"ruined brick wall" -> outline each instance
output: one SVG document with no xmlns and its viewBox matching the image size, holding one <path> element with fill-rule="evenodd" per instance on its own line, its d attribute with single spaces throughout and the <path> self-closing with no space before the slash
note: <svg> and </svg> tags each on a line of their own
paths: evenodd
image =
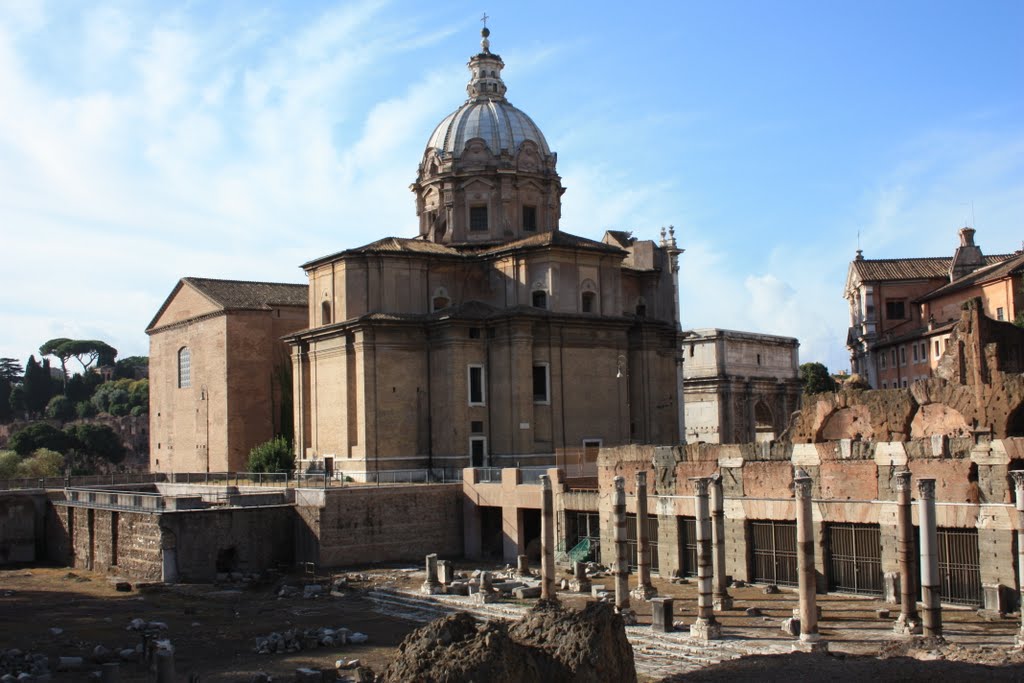
<svg viewBox="0 0 1024 683">
<path fill-rule="evenodd" d="M 293 560 L 293 532 L 296 514 L 290 505 L 248 508 L 231 508 L 168 512 L 159 516 L 159 537 L 154 535 L 145 545 L 143 551 L 156 560 L 161 541 L 166 561 L 172 564 L 177 580 L 185 582 L 213 582 L 218 572 L 236 571 L 253 572 L 280 565 L 291 565 Z"/>
<path fill-rule="evenodd" d="M 40 557 L 43 544 L 45 511 L 45 495 L 38 493 L 9 491 L 0 494 L 0 566 L 16 563 L 31 562 Z"/>
<path fill-rule="evenodd" d="M 458 557 L 463 553 L 462 484 L 445 485 L 369 487 L 352 487 L 326 490 L 321 506 L 299 506 L 300 523 L 319 531 L 319 564 L 324 567 L 334 567 L 393 561 L 420 563 L 426 554 L 436 553 L 441 556 Z"/>
</svg>

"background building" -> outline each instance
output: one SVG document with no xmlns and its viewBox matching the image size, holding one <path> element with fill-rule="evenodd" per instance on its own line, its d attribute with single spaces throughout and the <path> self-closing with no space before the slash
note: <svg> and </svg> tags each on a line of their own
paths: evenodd
<svg viewBox="0 0 1024 683">
<path fill-rule="evenodd" d="M 932 375 L 948 340 L 954 322 L 959 319 L 959 307 L 969 299 L 980 295 L 985 314 L 996 320 L 1013 321 L 1024 312 L 1024 291 L 1021 279 L 1024 272 L 1024 253 L 985 256 L 974 242 L 975 229 L 965 227 L 959 231 L 960 243 L 952 258 L 864 259 L 860 251 L 850 265 L 844 295 L 850 303 L 851 320 L 847 344 L 850 351 L 852 371 L 864 377 L 873 388 L 903 387 Z"/>
<path fill-rule="evenodd" d="M 554 154 L 534 121 L 506 101 L 501 58 L 490 52 L 486 28 L 481 52 L 469 60 L 468 100 L 440 123 L 428 139 L 413 189 L 420 230 L 417 238 L 390 237 L 305 263 L 309 284 L 308 328 L 290 336 L 295 382 L 296 449 L 302 469 L 342 471 L 356 478 L 381 469 L 431 468 L 553 462 L 556 451 L 636 442 L 673 444 L 681 438 L 681 419 L 676 245 L 674 235 L 663 230 L 660 242 L 639 240 L 626 233 L 610 232 L 599 242 L 559 231 L 561 187 Z"/>
<path fill-rule="evenodd" d="M 684 366 L 685 419 L 687 442 L 728 443 L 748 443 L 774 440 L 785 430 L 791 413 L 799 408 L 801 391 L 799 376 L 798 341 L 794 338 L 718 329 L 698 329 L 687 334 L 683 342 Z"/>
<path fill-rule="evenodd" d="M 244 470 L 250 448 L 290 428 L 291 413 L 287 350 L 280 337 L 306 324 L 307 285 L 219 280 L 187 277 L 180 280 L 146 330 L 150 338 L 150 469 L 154 472 L 219 472 Z"/>
</svg>

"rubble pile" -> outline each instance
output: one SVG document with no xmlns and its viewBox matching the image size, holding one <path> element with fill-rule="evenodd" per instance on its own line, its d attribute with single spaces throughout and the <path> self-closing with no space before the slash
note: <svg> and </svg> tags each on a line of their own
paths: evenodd
<svg viewBox="0 0 1024 683">
<path fill-rule="evenodd" d="M 369 640 L 367 635 L 343 627 L 339 628 L 321 627 L 314 629 L 291 629 L 280 632 L 273 632 L 266 636 L 257 638 L 254 650 L 258 654 L 282 654 L 315 649 L 319 647 L 332 647 L 351 644 L 362 644 Z"/>
<path fill-rule="evenodd" d="M 399 647 L 400 654 L 377 679 L 386 683 L 410 681 L 445 683 L 472 680 L 494 683 L 515 683 L 528 680 L 542 680 L 548 683 L 579 683 L 598 680 L 636 682 L 633 652 L 627 640 L 622 619 L 609 604 L 591 604 L 581 611 L 568 610 L 553 602 L 541 602 L 519 621 L 511 624 L 496 621 L 481 623 L 467 613 L 459 613 L 441 618 L 411 633 Z"/>
<path fill-rule="evenodd" d="M 0 650 L 0 681 L 13 681 L 29 676 L 36 678 L 48 677 L 50 673 L 48 658 L 43 654 L 27 652 L 17 649 Z"/>
</svg>

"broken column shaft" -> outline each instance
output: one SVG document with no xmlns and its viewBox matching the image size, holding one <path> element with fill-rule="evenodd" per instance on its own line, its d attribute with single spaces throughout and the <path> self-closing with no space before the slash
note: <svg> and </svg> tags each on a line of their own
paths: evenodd
<svg viewBox="0 0 1024 683">
<path fill-rule="evenodd" d="M 914 534 L 912 519 L 911 501 L 912 495 L 910 470 L 903 470 L 894 474 L 897 493 L 897 551 L 900 576 L 900 595 L 901 613 L 894 626 L 894 632 L 907 635 L 921 632 L 920 619 L 917 611 L 916 590 L 917 579 L 916 570 Z"/>
<path fill-rule="evenodd" d="M 541 475 L 540 479 L 542 490 L 541 531 L 541 598 L 546 600 L 555 599 L 556 595 L 555 589 L 554 532 L 554 512 L 553 493 L 551 481 L 549 475 Z"/>
<path fill-rule="evenodd" d="M 691 637 L 707 640 L 721 638 L 721 627 L 714 617 L 712 598 L 713 569 L 711 524 L 709 498 L 709 478 L 699 477 L 690 479 L 693 483 L 695 492 L 696 536 L 698 590 L 698 604 L 697 617 L 690 629 Z"/>
<path fill-rule="evenodd" d="M 800 630 L 799 642 L 794 645 L 794 649 L 811 652 L 823 652 L 828 650 L 827 642 L 822 639 L 818 631 L 818 615 L 816 601 L 817 580 L 814 559 L 814 536 L 812 510 L 812 480 L 803 469 L 797 469 L 794 478 L 796 510 L 797 561 L 799 600 Z"/>
<path fill-rule="evenodd" d="M 1010 474 L 1013 479 L 1015 487 L 1015 503 L 1017 515 L 1016 521 L 1018 554 L 1018 583 L 1020 590 L 1022 624 L 1017 636 L 1015 645 L 1019 648 L 1024 648 L 1024 471 L 1011 471 Z"/>
<path fill-rule="evenodd" d="M 438 562 L 437 554 L 427 554 L 425 560 L 426 578 L 421 588 L 421 592 L 429 595 L 441 593 L 442 587 L 438 579 L 437 561 Z"/>
<path fill-rule="evenodd" d="M 921 545 L 921 579 L 923 634 L 927 637 L 936 637 L 942 635 L 940 584 L 939 580 L 937 530 L 935 496 L 935 479 L 918 479 L 919 499 L 919 518 Z"/>
<path fill-rule="evenodd" d="M 712 528 L 713 564 L 713 606 L 716 611 L 731 610 L 733 606 L 733 598 L 729 595 L 726 573 L 724 512 L 724 493 L 721 473 L 711 477 L 711 506 Z"/>
<path fill-rule="evenodd" d="M 637 562 L 637 587 L 634 592 L 635 597 L 641 600 L 649 600 L 656 592 L 651 583 L 650 572 L 651 561 L 648 531 L 647 480 L 647 472 L 641 471 L 636 473 L 636 486 Z"/>
<path fill-rule="evenodd" d="M 628 566 L 626 531 L 626 500 L 623 477 L 618 476 L 614 478 L 613 503 L 613 518 L 615 549 L 614 578 L 616 610 L 628 621 L 628 615 L 632 615 L 628 587 Z"/>
</svg>

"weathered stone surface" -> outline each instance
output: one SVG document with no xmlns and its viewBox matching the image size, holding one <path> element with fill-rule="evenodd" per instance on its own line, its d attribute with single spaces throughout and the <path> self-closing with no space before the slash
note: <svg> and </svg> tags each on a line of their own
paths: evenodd
<svg viewBox="0 0 1024 683">
<path fill-rule="evenodd" d="M 400 654 L 382 674 L 379 680 L 385 683 L 398 683 L 412 680 L 430 682 L 471 680 L 504 683 L 539 680 L 562 683 L 605 680 L 631 683 L 636 680 L 632 649 L 626 639 L 624 626 L 610 605 L 591 604 L 581 611 L 566 610 L 552 603 L 541 603 L 520 621 L 510 626 L 500 622 L 478 623 L 471 615 L 460 613 L 439 619 L 410 634 L 399 648 Z"/>
<path fill-rule="evenodd" d="M 785 618 L 781 624 L 781 630 L 785 633 L 791 636 L 799 636 L 800 632 L 800 620 L 797 618 Z"/>
</svg>

